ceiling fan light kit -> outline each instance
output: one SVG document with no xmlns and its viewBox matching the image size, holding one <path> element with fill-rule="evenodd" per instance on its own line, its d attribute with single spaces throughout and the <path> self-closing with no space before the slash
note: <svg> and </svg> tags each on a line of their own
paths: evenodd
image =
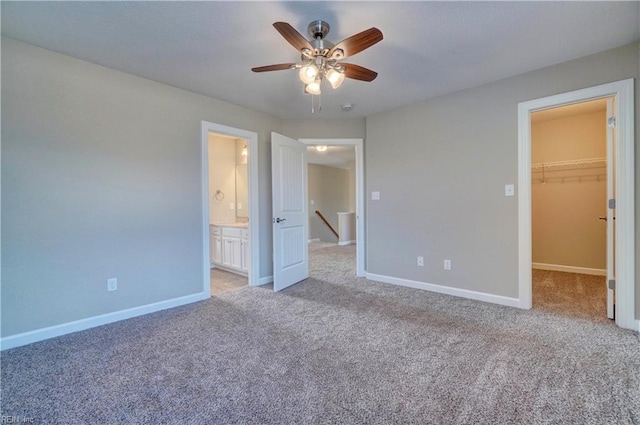
<svg viewBox="0 0 640 425">
<path fill-rule="evenodd" d="M 295 48 L 300 52 L 301 58 L 300 62 L 294 63 L 280 64 L 251 68 L 255 72 L 263 72 L 290 69 L 297 69 L 299 78 L 304 85 L 304 92 L 313 95 L 321 95 L 321 82 L 326 78 L 333 89 L 337 89 L 343 82 L 345 78 L 349 78 L 368 82 L 372 81 L 377 77 L 377 73 L 373 71 L 355 64 L 342 63 L 338 62 L 346 57 L 352 56 L 383 40 L 382 32 L 374 27 L 350 37 L 334 45 L 325 38 L 330 29 L 329 23 L 321 20 L 315 20 L 308 25 L 308 31 L 312 38 L 310 41 L 306 39 L 288 23 L 282 22 L 277 22 L 273 24 L 277 31 Z"/>
</svg>

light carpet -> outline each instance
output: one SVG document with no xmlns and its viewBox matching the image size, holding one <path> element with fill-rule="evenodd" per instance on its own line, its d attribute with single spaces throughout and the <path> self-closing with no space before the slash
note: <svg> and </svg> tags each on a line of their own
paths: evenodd
<svg viewBox="0 0 640 425">
<path fill-rule="evenodd" d="M 311 278 L 277 294 L 268 287 L 246 287 L 219 294 L 208 300 L 2 352 L 2 414 L 33 418 L 35 423 L 261 424 L 327 423 L 366 424 L 513 424 L 517 423 L 640 424 L 640 341 L 636 332 L 619 329 L 609 322 L 567 317 L 539 309 L 527 311 L 354 278 L 354 246 L 313 248 L 311 252 Z"/>
</svg>

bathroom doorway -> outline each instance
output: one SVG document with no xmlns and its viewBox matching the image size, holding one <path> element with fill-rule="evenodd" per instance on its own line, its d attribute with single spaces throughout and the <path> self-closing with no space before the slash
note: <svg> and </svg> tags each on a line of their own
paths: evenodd
<svg viewBox="0 0 640 425">
<path fill-rule="evenodd" d="M 257 155 L 257 134 L 255 133 L 207 122 L 202 122 L 202 191 L 203 213 L 203 289 L 211 295 L 247 285 L 256 285 L 258 281 L 259 253 L 258 236 Z"/>
</svg>

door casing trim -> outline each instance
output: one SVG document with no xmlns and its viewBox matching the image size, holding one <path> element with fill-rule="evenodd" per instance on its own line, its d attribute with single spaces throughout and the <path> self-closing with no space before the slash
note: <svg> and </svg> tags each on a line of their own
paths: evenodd
<svg viewBox="0 0 640 425">
<path fill-rule="evenodd" d="M 615 258 L 616 275 L 616 324 L 623 328 L 638 330 L 640 323 L 635 318 L 635 232 L 634 145 L 635 141 L 634 124 L 634 79 L 629 79 L 519 103 L 518 108 L 518 195 L 519 297 L 519 307 L 525 309 L 532 308 L 532 271 L 531 198 L 531 129 L 530 116 L 532 112 L 601 98 L 614 97 L 616 104 L 616 150 L 615 157 L 616 165 L 615 176 L 617 197 L 616 202 Z"/>
<path fill-rule="evenodd" d="M 308 145 L 347 146 L 354 146 L 355 150 L 356 174 L 356 256 L 356 276 L 361 277 L 366 277 L 365 252 L 365 220 L 366 220 L 364 208 L 364 162 L 363 139 L 359 138 L 302 138 L 298 141 Z"/>
<path fill-rule="evenodd" d="M 248 275 L 248 285 L 253 286 L 260 285 L 259 278 L 259 207 L 258 184 L 258 134 L 254 132 L 205 121 L 202 121 L 201 168 L 202 223 L 203 271 L 203 292 L 210 297 L 210 272 L 209 205 L 209 172 L 208 149 L 208 133 L 215 133 L 247 140 L 247 153 L 249 216 L 248 226 L 250 246 L 249 254 L 250 265 Z"/>
</svg>

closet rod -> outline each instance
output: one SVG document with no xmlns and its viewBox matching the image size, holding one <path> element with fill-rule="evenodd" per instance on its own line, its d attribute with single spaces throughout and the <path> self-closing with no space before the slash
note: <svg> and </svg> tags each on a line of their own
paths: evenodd
<svg viewBox="0 0 640 425">
<path fill-rule="evenodd" d="M 533 172 L 552 171 L 557 170 L 572 170 L 587 169 L 606 168 L 607 164 L 606 156 L 601 158 L 593 158 L 573 160 L 563 161 L 546 162 L 533 164 L 531 168 Z"/>
</svg>

